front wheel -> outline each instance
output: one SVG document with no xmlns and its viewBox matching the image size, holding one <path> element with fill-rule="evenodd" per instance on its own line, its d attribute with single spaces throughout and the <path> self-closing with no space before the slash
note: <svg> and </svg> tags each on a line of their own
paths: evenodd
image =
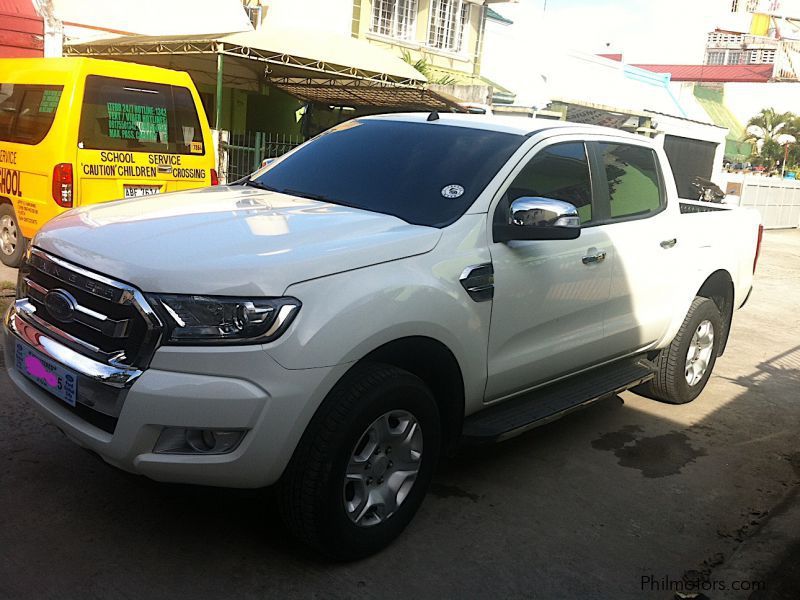
<svg viewBox="0 0 800 600">
<path fill-rule="evenodd" d="M 12 206 L 8 204 L 0 204 L 0 260 L 5 265 L 12 268 L 20 267 L 25 251 L 26 242 L 19 229 L 15 212 Z"/>
<path fill-rule="evenodd" d="M 389 365 L 369 364 L 357 368 L 343 379 L 326 398 L 309 425 L 279 485 L 282 515 L 288 527 L 301 541 L 332 558 L 340 560 L 352 560 L 372 554 L 386 546 L 400 534 L 416 513 L 430 484 L 441 447 L 440 421 L 436 401 L 428 388 L 417 376 Z"/>
<path fill-rule="evenodd" d="M 654 361 L 657 368 L 657 374 L 653 380 L 637 387 L 633 391 L 656 400 L 673 404 L 684 404 L 692 401 L 702 392 L 709 379 L 719 352 L 723 329 L 723 318 L 716 304 L 708 298 L 696 297 L 693 302 L 679 331 L 669 346 L 661 351 Z"/>
</svg>

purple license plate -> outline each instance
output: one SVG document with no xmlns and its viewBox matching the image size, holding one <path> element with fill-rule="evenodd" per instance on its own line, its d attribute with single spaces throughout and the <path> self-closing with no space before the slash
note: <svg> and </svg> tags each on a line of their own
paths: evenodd
<svg viewBox="0 0 800 600">
<path fill-rule="evenodd" d="M 76 407 L 77 387 L 77 376 L 70 371 L 45 357 L 21 342 L 16 342 L 15 366 L 20 373 L 50 393 L 71 406 Z"/>
</svg>

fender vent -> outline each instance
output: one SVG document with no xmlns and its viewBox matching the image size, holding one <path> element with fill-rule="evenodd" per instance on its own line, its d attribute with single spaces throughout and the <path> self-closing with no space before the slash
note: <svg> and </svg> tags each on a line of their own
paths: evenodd
<svg viewBox="0 0 800 600">
<path fill-rule="evenodd" d="M 476 302 L 485 302 L 493 299 L 494 289 L 494 272 L 492 263 L 469 267 L 464 270 L 460 278 L 460 282 L 471 298 Z"/>
</svg>

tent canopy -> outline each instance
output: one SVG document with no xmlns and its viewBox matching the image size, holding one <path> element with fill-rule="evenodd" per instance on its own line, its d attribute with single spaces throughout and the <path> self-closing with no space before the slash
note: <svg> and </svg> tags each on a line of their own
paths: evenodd
<svg viewBox="0 0 800 600">
<path fill-rule="evenodd" d="M 226 85 L 260 92 L 262 82 L 271 84 L 303 100 L 342 106 L 374 106 L 387 109 L 444 110 L 463 111 L 456 99 L 427 89 L 425 76 L 398 57 L 365 41 L 338 35 L 263 28 L 259 30 L 238 33 L 170 36 L 127 36 L 67 44 L 64 51 L 68 55 L 128 60 L 188 71 L 200 82 L 220 85 L 220 57 L 225 57 L 222 78 Z"/>
</svg>

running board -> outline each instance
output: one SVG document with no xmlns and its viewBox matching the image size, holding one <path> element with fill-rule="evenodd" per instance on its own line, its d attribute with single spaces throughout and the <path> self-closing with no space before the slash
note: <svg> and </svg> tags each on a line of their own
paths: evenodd
<svg viewBox="0 0 800 600">
<path fill-rule="evenodd" d="M 645 358 L 638 356 L 595 368 L 550 385 L 533 390 L 522 395 L 486 408 L 466 418 L 463 425 L 462 436 L 465 443 L 490 443 L 503 441 L 550 422 L 596 401 L 609 397 L 652 379 L 655 373 L 655 366 Z"/>
</svg>

